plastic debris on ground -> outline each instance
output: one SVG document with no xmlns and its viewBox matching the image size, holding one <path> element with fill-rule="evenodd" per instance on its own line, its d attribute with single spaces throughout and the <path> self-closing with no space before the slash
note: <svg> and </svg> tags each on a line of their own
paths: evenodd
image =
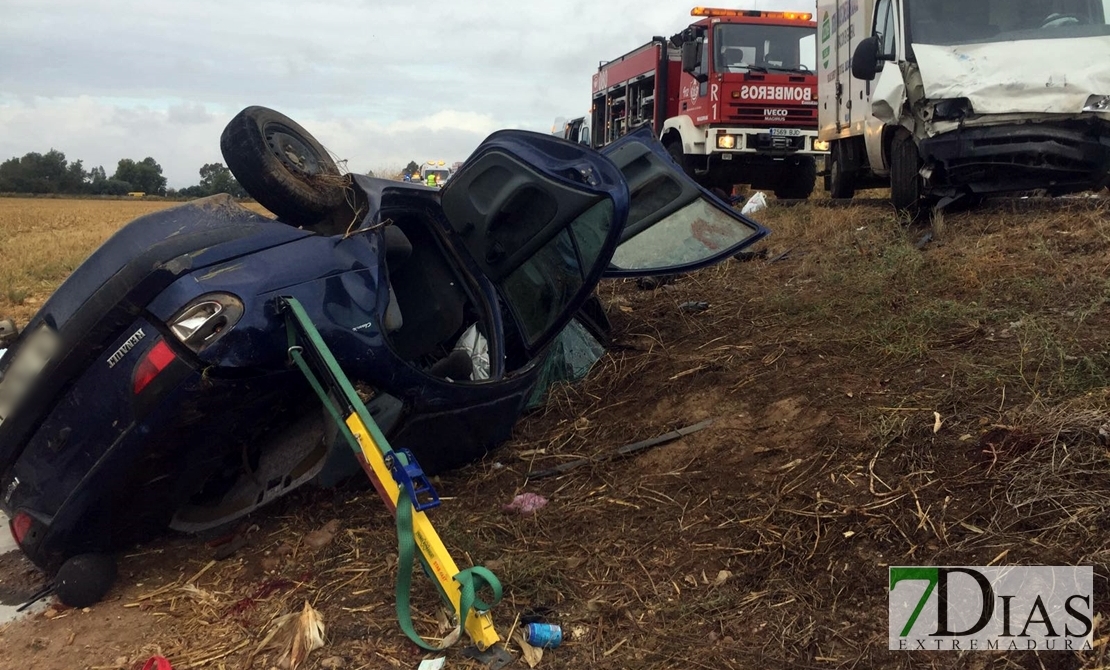
<svg viewBox="0 0 1110 670">
<path fill-rule="evenodd" d="M 489 377 L 490 365 L 488 343 L 487 339 L 478 331 L 477 323 L 466 330 L 456 343 L 454 350 L 465 351 L 470 357 L 473 363 L 472 381 L 487 380 Z"/>
<path fill-rule="evenodd" d="M 766 195 L 761 191 L 751 196 L 741 209 L 741 215 L 748 216 L 758 212 L 764 209 L 768 206 Z"/>
<path fill-rule="evenodd" d="M 418 670 L 441 670 L 445 667 L 446 657 L 438 657 L 440 658 L 422 660 L 418 667 Z"/>
<path fill-rule="evenodd" d="M 605 349 L 578 320 L 572 320 L 556 338 L 547 357 L 542 364 L 541 372 L 526 405 L 526 409 L 533 409 L 543 405 L 549 388 L 554 384 L 561 381 L 574 381 L 584 378 L 595 362 L 605 354 Z"/>
<path fill-rule="evenodd" d="M 710 306 L 708 302 L 702 301 L 688 301 L 690 302 L 685 302 L 679 305 L 679 309 L 685 312 L 700 312 L 708 310 Z"/>
<path fill-rule="evenodd" d="M 173 670 L 169 660 L 161 656 L 153 656 L 142 666 L 142 670 Z"/>
<path fill-rule="evenodd" d="M 507 512 L 516 512 L 524 516 L 528 516 L 533 514 L 547 505 L 548 500 L 541 495 L 533 493 L 524 493 L 516 496 L 511 503 L 503 506 L 503 510 Z"/>
</svg>

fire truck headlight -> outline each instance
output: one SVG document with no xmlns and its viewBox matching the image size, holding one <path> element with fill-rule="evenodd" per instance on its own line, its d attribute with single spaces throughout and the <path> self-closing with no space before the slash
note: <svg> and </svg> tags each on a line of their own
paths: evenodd
<svg viewBox="0 0 1110 670">
<path fill-rule="evenodd" d="M 830 145 L 828 141 L 825 141 L 814 139 L 812 146 L 814 151 L 829 151 Z"/>
<path fill-rule="evenodd" d="M 736 135 L 717 135 L 717 148 L 722 149 L 736 149 Z"/>
</svg>

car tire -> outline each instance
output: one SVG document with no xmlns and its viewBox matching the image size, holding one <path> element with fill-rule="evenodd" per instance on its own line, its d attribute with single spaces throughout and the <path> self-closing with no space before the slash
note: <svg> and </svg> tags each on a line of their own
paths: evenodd
<svg viewBox="0 0 1110 670">
<path fill-rule="evenodd" d="M 283 114 L 264 107 L 252 106 L 241 111 L 226 126 L 221 137 L 221 151 L 229 169 L 248 194 L 286 223 L 298 226 L 309 226 L 320 221 L 345 202 L 346 185 L 336 164 L 322 145 L 297 123 Z"/>
<path fill-rule="evenodd" d="M 898 130 L 891 143 L 890 156 L 891 202 L 898 211 L 915 215 L 920 208 L 923 195 L 923 186 L 920 174 L 922 163 L 920 155 L 911 135 L 906 130 Z"/>
<path fill-rule="evenodd" d="M 774 190 L 775 196 L 780 199 L 807 199 L 812 193 L 816 185 L 817 168 L 815 158 L 811 156 L 804 156 L 799 158 L 798 163 L 783 170 L 778 184 Z"/>
<path fill-rule="evenodd" d="M 834 142 L 832 149 L 827 158 L 828 185 L 827 189 L 831 198 L 838 199 L 852 199 L 855 194 L 855 174 L 848 162 L 846 150 L 842 142 Z"/>
<path fill-rule="evenodd" d="M 108 554 L 89 553 L 77 555 L 66 560 L 59 569 L 54 580 L 55 593 L 61 602 L 70 607 L 79 609 L 90 606 L 100 601 L 110 590 L 118 575 L 117 563 L 114 557 Z"/>
</svg>

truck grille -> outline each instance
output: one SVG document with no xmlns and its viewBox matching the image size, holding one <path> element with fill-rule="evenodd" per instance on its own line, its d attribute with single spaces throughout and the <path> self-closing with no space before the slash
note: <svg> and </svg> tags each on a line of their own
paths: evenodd
<svg viewBox="0 0 1110 670">
<path fill-rule="evenodd" d="M 763 105 L 754 105 L 750 103 L 728 103 L 724 111 L 727 116 L 723 121 L 729 123 L 760 126 L 768 125 L 797 127 L 804 129 L 816 129 L 818 125 L 818 111 L 817 106 L 798 106 L 778 105 L 774 103 Z"/>
</svg>

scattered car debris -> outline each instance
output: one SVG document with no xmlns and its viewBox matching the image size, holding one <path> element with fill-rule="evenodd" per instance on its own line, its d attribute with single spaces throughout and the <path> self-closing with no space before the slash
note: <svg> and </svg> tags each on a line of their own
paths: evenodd
<svg viewBox="0 0 1110 670">
<path fill-rule="evenodd" d="M 713 420 L 709 419 L 698 423 L 672 431 L 659 436 L 620 447 L 607 456 L 600 459 L 593 459 L 585 458 L 566 462 L 555 467 L 530 473 L 526 476 L 528 480 L 536 480 L 558 475 L 581 466 L 622 457 L 676 440 L 687 435 L 701 431 L 713 425 Z"/>
<path fill-rule="evenodd" d="M 677 275 L 658 275 L 638 278 L 636 282 L 637 287 L 643 290 L 655 290 L 672 283 L 677 280 Z"/>
<path fill-rule="evenodd" d="M 767 260 L 767 264 L 772 264 L 788 259 L 792 253 L 793 249 L 788 249 L 784 251 Z"/>
<path fill-rule="evenodd" d="M 768 258 L 769 253 L 767 249 L 764 248 L 756 251 L 742 251 L 734 255 L 734 259 L 741 262 L 750 262 L 756 260 L 764 260 Z"/>
<path fill-rule="evenodd" d="M 710 306 L 709 302 L 701 301 L 688 301 L 679 305 L 679 310 L 690 313 L 702 312 L 708 310 Z"/>
</svg>

